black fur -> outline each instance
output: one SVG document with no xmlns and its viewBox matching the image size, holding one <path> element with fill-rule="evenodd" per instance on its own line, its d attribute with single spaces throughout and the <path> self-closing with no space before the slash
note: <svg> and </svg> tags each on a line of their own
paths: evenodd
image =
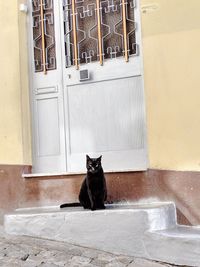
<svg viewBox="0 0 200 267">
<path fill-rule="evenodd" d="M 65 204 L 61 204 L 60 207 L 60 208 L 71 207 L 78 207 L 82 205 L 79 203 L 63 203 Z"/>
<path fill-rule="evenodd" d="M 90 158 L 87 154 L 86 156 L 86 162 L 87 174 L 82 184 L 79 195 L 79 199 L 80 203 L 76 203 L 64 204 L 61 205 L 60 208 L 69 207 L 79 206 L 83 206 L 84 209 L 89 209 L 93 210 L 100 209 L 105 209 L 104 201 L 106 200 L 107 196 L 106 180 L 105 179 L 103 169 L 101 163 L 101 157 L 97 158 Z"/>
</svg>

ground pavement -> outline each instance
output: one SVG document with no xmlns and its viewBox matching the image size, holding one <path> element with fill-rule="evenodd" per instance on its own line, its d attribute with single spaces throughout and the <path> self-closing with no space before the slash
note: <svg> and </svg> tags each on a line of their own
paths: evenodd
<svg viewBox="0 0 200 267">
<path fill-rule="evenodd" d="M 138 258 L 130 257 L 122 255 L 116 255 L 109 253 L 93 249 L 86 248 L 66 243 L 54 241 L 35 238 L 27 237 L 11 236 L 4 233 L 3 226 L 0 226 L 0 266 L 7 267 L 56 267 L 61 266 L 76 267 L 80 267 L 84 266 L 89 267 L 155 267 L 168 267 L 173 266 L 168 264 Z"/>
</svg>

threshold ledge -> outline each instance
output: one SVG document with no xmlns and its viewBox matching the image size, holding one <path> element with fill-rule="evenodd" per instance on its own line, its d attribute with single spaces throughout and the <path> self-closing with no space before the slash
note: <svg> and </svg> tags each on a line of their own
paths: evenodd
<svg viewBox="0 0 200 267">
<path fill-rule="evenodd" d="M 78 172 L 63 172 L 47 173 L 23 173 L 22 176 L 24 178 L 29 178 L 46 177 L 62 176 L 85 175 L 86 175 L 86 171 L 82 171 Z M 124 170 L 104 170 L 104 173 L 107 174 L 111 173 L 115 173 L 138 172 L 142 172 L 147 171 L 147 169 L 139 170 L 131 169 L 128 169 Z"/>
<path fill-rule="evenodd" d="M 54 173 L 26 173 L 22 174 L 22 177 L 25 178 L 30 178 L 45 177 L 49 177 L 53 176 L 51 177 L 58 176 L 66 176 L 79 175 L 83 175 L 87 173 L 85 172 L 58 172 Z"/>
</svg>

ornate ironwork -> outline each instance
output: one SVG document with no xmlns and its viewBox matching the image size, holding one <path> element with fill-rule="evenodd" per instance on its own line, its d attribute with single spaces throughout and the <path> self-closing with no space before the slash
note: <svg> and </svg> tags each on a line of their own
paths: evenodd
<svg viewBox="0 0 200 267">
<path fill-rule="evenodd" d="M 101 20 L 100 5 L 100 0 L 96 0 L 96 5 L 97 19 L 98 35 L 98 45 L 99 57 L 100 65 L 104 64 L 103 63 L 102 50 L 102 39 L 101 24 Z"/>
<path fill-rule="evenodd" d="M 135 1 L 133 0 L 63 0 L 64 24 L 65 45 L 66 57 L 66 67 L 69 67 L 73 65 L 78 65 L 84 63 L 90 63 L 94 61 L 99 61 L 101 65 L 107 59 L 112 59 L 123 56 L 127 62 L 129 58 L 137 53 L 136 34 L 135 35 L 136 25 L 134 18 Z"/>
<path fill-rule="evenodd" d="M 34 54 L 34 58 L 35 72 L 41 72 L 43 71 L 46 75 L 46 71 L 56 69 L 56 59 L 55 42 L 54 19 L 53 4 L 53 0 L 32 0 L 32 8 L 33 30 L 33 34 Z"/>
</svg>

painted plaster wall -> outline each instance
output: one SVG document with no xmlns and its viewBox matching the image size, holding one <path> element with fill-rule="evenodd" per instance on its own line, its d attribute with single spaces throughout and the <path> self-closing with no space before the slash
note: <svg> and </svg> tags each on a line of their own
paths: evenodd
<svg viewBox="0 0 200 267">
<path fill-rule="evenodd" d="M 1 59 L 0 84 L 0 100 L 1 98 L 0 110 L 0 163 L 11 164 L 19 163 L 19 164 L 23 163 L 22 138 L 21 102 L 20 81 L 19 62 L 19 42 L 18 27 L 17 0 L 10 1 L 0 1 L 0 23 L 1 39 L 0 43 Z"/>
<path fill-rule="evenodd" d="M 150 168 L 182 170 L 200 170 L 200 162 L 199 158 L 200 144 L 199 140 L 200 132 L 200 115 L 198 111 L 200 102 L 200 86 L 199 69 L 200 55 L 199 51 L 200 43 L 200 21 L 199 16 L 200 0 L 153 0 L 141 0 L 142 7 L 153 4 L 153 8 L 142 14 L 144 65 L 146 102 Z M 0 1 L 0 21 L 1 37 L 0 48 L 1 54 L 0 93 L 2 102 L 0 106 L 0 164 L 31 164 L 31 135 L 29 106 L 28 83 L 27 47 L 26 34 L 26 15 L 18 11 L 19 3 L 24 0 Z"/>
<path fill-rule="evenodd" d="M 27 28 L 27 14 L 19 11 L 19 7 L 21 3 L 26 3 L 26 0 L 18 0 L 18 16 L 19 36 L 19 47 L 20 59 L 19 57 L 20 63 L 20 78 L 21 100 L 22 125 L 23 155 L 23 164 L 31 165 L 32 163 L 32 153 L 31 142 L 32 144 L 31 135 L 31 116 L 30 112 L 29 89 L 29 66 L 28 51 Z"/>
<path fill-rule="evenodd" d="M 200 102 L 200 79 L 199 70 L 200 54 L 199 50 L 200 44 L 200 19 L 199 15 L 200 5 L 200 0 L 156 0 L 152 1 L 148 0 L 142 0 L 143 12 L 145 5 L 153 5 L 147 12 L 142 14 L 143 45 L 144 57 L 144 67 L 145 87 L 147 114 L 148 138 L 150 164 L 150 168 L 174 170 L 200 170 L 200 144 L 199 140 L 200 132 L 200 114 L 199 110 Z"/>
<path fill-rule="evenodd" d="M 28 77 L 26 33 L 25 22 L 27 16 L 19 12 L 19 1 L 15 0 L 10 1 L 0 1 L 0 22 L 1 40 L 0 44 L 1 58 L 0 85 L 0 100 L 1 98 L 0 112 L 0 164 L 30 164 L 31 160 L 30 122 L 29 112 L 28 81 Z"/>
</svg>

